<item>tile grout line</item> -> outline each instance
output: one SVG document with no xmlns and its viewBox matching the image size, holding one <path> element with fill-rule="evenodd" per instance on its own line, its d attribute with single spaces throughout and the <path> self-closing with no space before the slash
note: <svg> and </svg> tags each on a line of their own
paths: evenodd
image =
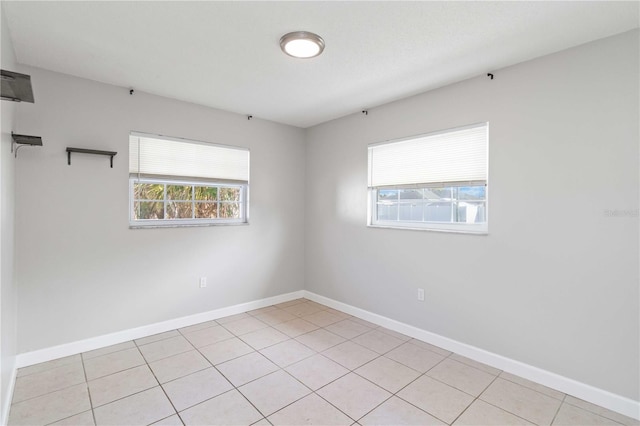
<svg viewBox="0 0 640 426">
<path fill-rule="evenodd" d="M 91 396 L 91 391 L 89 386 L 88 379 L 84 362 L 84 358 L 81 353 L 80 356 L 84 375 L 85 379 L 85 383 L 87 387 L 87 391 L 89 399 L 90 407 L 94 424 L 95 425 L 97 425 L 97 421 L 95 415 L 92 397 Z"/>
</svg>

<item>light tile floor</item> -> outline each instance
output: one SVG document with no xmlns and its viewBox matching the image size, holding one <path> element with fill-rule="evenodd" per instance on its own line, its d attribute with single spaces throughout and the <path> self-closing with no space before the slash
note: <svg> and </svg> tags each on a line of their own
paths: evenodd
<svg viewBox="0 0 640 426">
<path fill-rule="evenodd" d="M 308 424 L 325 425 L 521 425 L 636 425 L 640 422 L 521 378 L 307 300 L 299 299 L 288 302 L 20 369 L 18 373 L 9 420 L 10 425 L 298 425 Z"/>
</svg>

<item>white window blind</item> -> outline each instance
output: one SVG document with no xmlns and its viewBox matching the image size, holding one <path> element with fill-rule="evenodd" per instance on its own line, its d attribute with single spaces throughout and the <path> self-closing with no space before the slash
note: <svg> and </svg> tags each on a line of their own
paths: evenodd
<svg viewBox="0 0 640 426">
<path fill-rule="evenodd" d="M 487 123 L 481 124 L 434 134 L 425 135 L 399 141 L 370 145 L 368 150 L 369 156 L 369 187 L 373 188 L 391 186 L 444 183 L 449 182 L 475 182 L 487 180 L 487 136 L 488 130 Z"/>
<path fill-rule="evenodd" d="M 249 153 L 247 149 L 203 143 L 199 142 L 135 133 L 131 133 L 129 145 L 129 174 L 144 177 L 177 177 L 221 182 L 228 181 L 242 183 L 249 183 Z"/>
</svg>

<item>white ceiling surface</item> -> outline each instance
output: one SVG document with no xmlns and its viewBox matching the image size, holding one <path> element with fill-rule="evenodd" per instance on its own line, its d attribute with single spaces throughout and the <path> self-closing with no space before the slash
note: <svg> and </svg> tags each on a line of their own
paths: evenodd
<svg viewBox="0 0 640 426">
<path fill-rule="evenodd" d="M 164 96 L 305 128 L 333 119 L 530 59 L 639 27 L 639 2 L 631 2 L 286 2 L 24 2 L 2 1 L 18 63 L 29 65 Z M 325 39 L 326 49 L 320 57 L 304 60 L 291 58 L 280 52 L 279 39 L 283 34 L 297 30 L 315 31 Z"/>
</svg>

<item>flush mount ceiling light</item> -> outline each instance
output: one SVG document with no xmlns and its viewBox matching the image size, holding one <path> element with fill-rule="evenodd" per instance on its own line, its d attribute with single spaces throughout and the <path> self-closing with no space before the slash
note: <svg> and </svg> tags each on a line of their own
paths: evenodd
<svg viewBox="0 0 640 426">
<path fill-rule="evenodd" d="M 282 51 L 288 55 L 297 58 L 311 58 L 320 55 L 324 49 L 324 40 L 316 34 L 305 31 L 296 31 L 294 32 L 288 33 L 281 37 L 280 44 Z"/>
</svg>

